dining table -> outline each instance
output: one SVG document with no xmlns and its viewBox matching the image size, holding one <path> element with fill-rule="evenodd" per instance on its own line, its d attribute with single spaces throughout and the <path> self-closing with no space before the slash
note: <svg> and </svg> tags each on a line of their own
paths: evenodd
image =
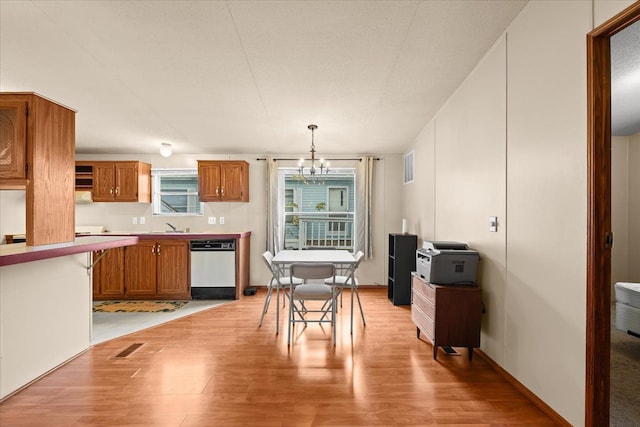
<svg viewBox="0 0 640 427">
<path fill-rule="evenodd" d="M 286 272 L 291 265 L 297 263 L 328 263 L 336 265 L 336 271 L 344 270 L 356 263 L 356 259 L 350 251 L 338 249 L 312 249 L 308 250 L 282 250 L 277 253 L 272 260 L 279 284 L 280 277 L 287 277 Z M 276 334 L 279 334 L 279 302 L 276 305 Z M 279 301 L 279 296 L 280 286 L 276 287 L 276 301 Z"/>
</svg>

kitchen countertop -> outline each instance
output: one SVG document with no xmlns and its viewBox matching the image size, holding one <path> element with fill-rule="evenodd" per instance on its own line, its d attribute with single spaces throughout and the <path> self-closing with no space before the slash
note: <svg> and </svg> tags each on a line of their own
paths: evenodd
<svg viewBox="0 0 640 427">
<path fill-rule="evenodd" d="M 146 232 L 122 232 L 114 231 L 98 234 L 92 234 L 92 236 L 135 236 L 142 240 L 176 239 L 190 240 L 203 239 L 237 239 L 250 236 L 252 231 L 219 233 L 211 232 Z"/>
<path fill-rule="evenodd" d="M 0 266 L 6 266 L 70 255 L 125 246 L 135 245 L 139 240 L 138 235 L 117 236 L 119 235 L 98 235 L 93 236 L 84 236 L 78 237 L 72 242 L 45 245 L 27 246 L 26 243 L 20 243 L 0 245 Z"/>
</svg>

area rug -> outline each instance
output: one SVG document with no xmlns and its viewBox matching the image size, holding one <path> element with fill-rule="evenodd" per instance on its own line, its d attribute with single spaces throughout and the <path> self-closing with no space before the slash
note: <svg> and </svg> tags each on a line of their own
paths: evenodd
<svg viewBox="0 0 640 427">
<path fill-rule="evenodd" d="M 190 301 L 170 301 L 161 300 L 157 301 L 110 301 L 94 302 L 93 309 L 94 312 L 109 312 L 113 313 L 118 312 L 173 312 L 185 306 Z"/>
</svg>

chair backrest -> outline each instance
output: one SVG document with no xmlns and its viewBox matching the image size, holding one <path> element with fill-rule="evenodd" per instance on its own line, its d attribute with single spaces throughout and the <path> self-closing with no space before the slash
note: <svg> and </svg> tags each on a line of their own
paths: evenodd
<svg viewBox="0 0 640 427">
<path fill-rule="evenodd" d="M 291 265 L 291 275 L 301 279 L 321 279 L 334 278 L 336 271 L 335 264 L 323 263 L 295 263 Z"/>
<path fill-rule="evenodd" d="M 274 256 L 273 255 L 270 251 L 265 251 L 262 255 L 263 259 L 265 262 L 267 266 L 270 271 L 273 271 L 272 260 Z"/>
<path fill-rule="evenodd" d="M 362 251 L 358 251 L 355 256 L 356 262 L 354 266 L 354 269 L 356 269 L 359 265 L 364 256 L 364 254 Z"/>
</svg>

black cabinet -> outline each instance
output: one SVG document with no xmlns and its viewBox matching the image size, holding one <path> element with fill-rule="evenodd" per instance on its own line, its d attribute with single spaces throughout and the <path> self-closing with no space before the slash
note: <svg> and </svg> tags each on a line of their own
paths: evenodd
<svg viewBox="0 0 640 427">
<path fill-rule="evenodd" d="M 389 234 L 389 240 L 388 281 L 388 297 L 394 305 L 411 305 L 411 272 L 416 270 L 416 265 L 417 235 L 408 234 L 392 234 Z"/>
</svg>

